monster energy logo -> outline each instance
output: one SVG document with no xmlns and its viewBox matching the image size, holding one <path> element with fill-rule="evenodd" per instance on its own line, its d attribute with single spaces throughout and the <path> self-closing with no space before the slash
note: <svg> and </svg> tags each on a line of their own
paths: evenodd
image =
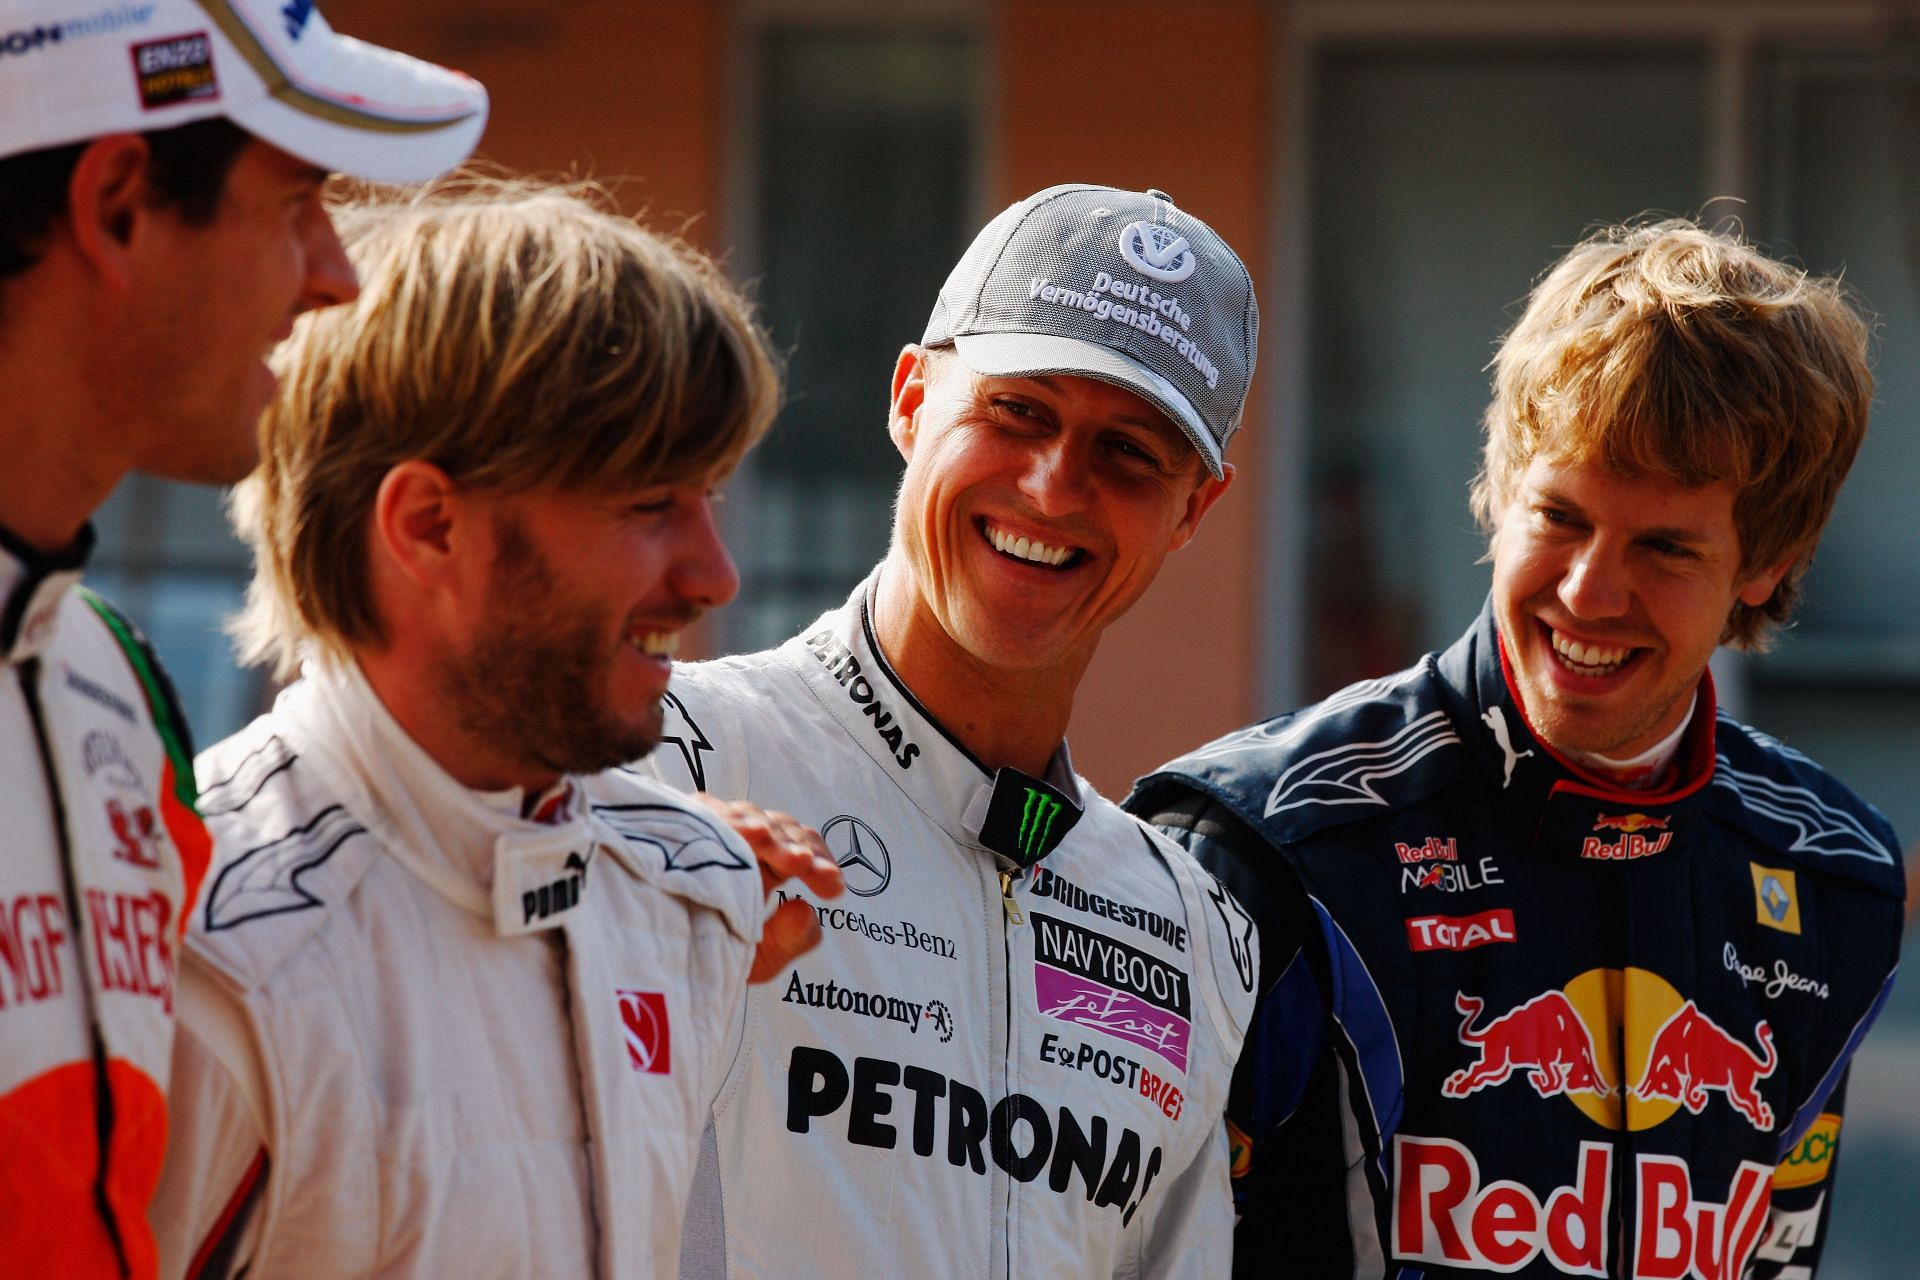
<svg viewBox="0 0 1920 1280">
<path fill-rule="evenodd" d="M 1041 855 L 1049 848 L 1048 841 L 1055 822 L 1063 809 L 1060 800 L 1035 788 L 1027 788 L 1020 826 L 1016 838 L 1017 846 L 1022 860 L 1031 860 Z"/>
<path fill-rule="evenodd" d="M 1067 796 L 1045 782 L 1008 766 L 997 771 L 987 812 L 981 826 L 981 842 L 987 848 L 1026 867 L 1047 856 L 1065 840 L 1082 815 L 1082 810 Z"/>
</svg>

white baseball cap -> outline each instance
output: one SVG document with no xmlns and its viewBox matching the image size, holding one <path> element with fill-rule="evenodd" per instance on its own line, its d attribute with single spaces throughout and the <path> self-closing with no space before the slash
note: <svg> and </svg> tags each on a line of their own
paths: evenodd
<svg viewBox="0 0 1920 1280">
<path fill-rule="evenodd" d="M 116 133 L 154 131 L 218 116 L 310 164 L 375 181 L 420 182 L 457 166 L 472 150 L 485 124 L 489 101 L 480 83 L 460 73 L 334 33 L 310 0 L 0 0 L 0 157 Z"/>
</svg>

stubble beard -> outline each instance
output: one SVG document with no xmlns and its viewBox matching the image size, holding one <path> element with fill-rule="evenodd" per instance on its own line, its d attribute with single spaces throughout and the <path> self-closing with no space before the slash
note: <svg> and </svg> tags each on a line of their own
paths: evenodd
<svg viewBox="0 0 1920 1280">
<path fill-rule="evenodd" d="M 439 674 L 442 694 L 456 713 L 460 730 L 539 768 L 565 774 L 592 774 L 642 758 L 657 746 L 664 725 L 657 701 L 641 723 L 624 720 L 609 708 L 607 669 L 616 655 L 607 652 L 605 607 L 597 602 L 559 599 L 551 589 L 556 577 L 519 525 L 507 521 L 499 529 L 499 550 L 488 589 L 486 620 L 464 652 L 445 657 Z"/>
</svg>

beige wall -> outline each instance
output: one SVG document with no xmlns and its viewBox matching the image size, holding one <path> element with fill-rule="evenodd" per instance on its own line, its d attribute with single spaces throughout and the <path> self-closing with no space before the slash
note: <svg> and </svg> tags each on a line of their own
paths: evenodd
<svg viewBox="0 0 1920 1280">
<path fill-rule="evenodd" d="M 994 208 L 1052 183 L 1076 180 L 1159 187 L 1208 220 L 1240 251 L 1268 300 L 1272 108 L 1270 7 L 1262 0 L 1190 0 L 1180 5 L 1174 37 L 1190 56 L 1163 56 L 1170 9 L 1147 0 L 1006 0 L 981 9 L 995 88 L 987 118 L 990 203 Z M 494 107 L 481 155 L 510 168 L 618 179 L 621 202 L 676 230 L 711 250 L 728 250 L 722 182 L 732 137 L 728 5 L 690 0 L 579 0 L 542 6 L 449 0 L 330 0 L 325 9 L 336 28 L 461 67 L 489 85 Z M 1108 636 L 1078 700 L 1071 734 L 1078 766 L 1109 794 L 1120 795 L 1134 775 L 1257 714 L 1262 422 L 1254 412 L 1230 453 L 1240 475 L 1191 546 L 1169 559 L 1156 585 Z"/>
<path fill-rule="evenodd" d="M 1146 0 L 1010 0 L 997 9 L 991 35 L 998 71 L 995 195 L 1004 203 L 1056 182 L 1085 181 L 1165 189 L 1183 207 L 1202 216 L 1242 254 L 1263 297 L 1272 298 L 1264 270 L 1270 241 L 1271 7 L 1260 0 L 1195 0 L 1173 8 Z M 1151 591 L 1108 634 L 1080 693 L 1070 733 L 1077 764 L 1104 792 L 1118 797 L 1135 775 L 1254 716 L 1258 689 L 1258 584 L 1261 580 L 1262 423 L 1254 412 L 1229 452 L 1239 475 L 1191 545 L 1169 559 Z M 1165 57 L 1160 39 L 1175 39 L 1192 56 Z"/>
<path fill-rule="evenodd" d="M 336 29 L 444 62 L 480 78 L 489 88 L 493 109 L 479 155 L 514 170 L 591 177 L 614 184 L 623 206 L 646 211 L 655 224 L 677 230 L 696 217 L 684 234 L 711 250 L 725 247 L 721 177 L 727 142 L 725 118 L 725 6 L 691 0 L 575 0 L 545 4 L 478 4 L 465 0 L 329 0 L 324 9 Z"/>
</svg>

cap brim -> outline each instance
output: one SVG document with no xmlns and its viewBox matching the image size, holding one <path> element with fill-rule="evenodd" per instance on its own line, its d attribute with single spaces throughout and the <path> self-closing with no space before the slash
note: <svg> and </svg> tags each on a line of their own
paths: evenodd
<svg viewBox="0 0 1920 1280">
<path fill-rule="evenodd" d="M 1171 382 L 1125 354 L 1096 343 L 1048 334 L 1016 333 L 989 333 L 958 336 L 953 341 L 962 360 L 975 371 L 992 376 L 1031 377 L 1059 374 L 1090 377 L 1133 391 L 1162 411 L 1190 439 L 1213 478 L 1225 478 L 1220 448 L 1188 399 Z"/>
<path fill-rule="evenodd" d="M 325 53 L 296 72 L 271 56 L 244 25 L 210 5 L 226 34 L 266 87 L 266 96 L 229 105 L 225 113 L 250 133 L 298 157 L 323 168 L 374 181 L 415 182 L 428 180 L 456 167 L 472 152 L 486 123 L 489 103 L 485 89 L 470 77 L 409 56 L 325 30 Z"/>
</svg>

